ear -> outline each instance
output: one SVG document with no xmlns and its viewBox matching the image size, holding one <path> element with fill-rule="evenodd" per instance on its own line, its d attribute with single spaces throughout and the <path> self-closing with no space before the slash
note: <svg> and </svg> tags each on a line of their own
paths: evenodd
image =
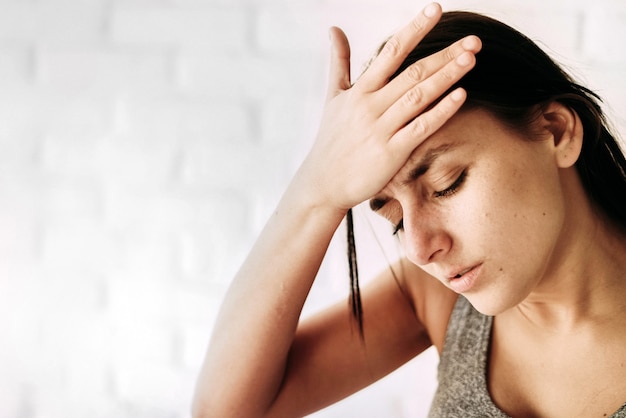
<svg viewBox="0 0 626 418">
<path fill-rule="evenodd" d="M 556 162 L 559 168 L 565 168 L 573 166 L 578 159 L 582 148 L 583 136 L 583 128 L 582 123 L 577 113 L 572 109 L 558 102 L 552 102 L 546 107 L 542 113 L 542 118 L 543 128 L 550 134 L 554 149 Z"/>
</svg>

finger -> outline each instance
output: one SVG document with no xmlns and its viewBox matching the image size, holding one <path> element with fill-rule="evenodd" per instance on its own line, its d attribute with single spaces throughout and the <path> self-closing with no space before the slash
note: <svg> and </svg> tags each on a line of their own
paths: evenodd
<svg viewBox="0 0 626 418">
<path fill-rule="evenodd" d="M 482 44 L 478 37 L 472 35 L 464 38 L 454 43 L 448 47 L 432 55 L 413 63 L 379 92 L 380 103 L 390 104 L 395 102 L 409 90 L 419 83 L 426 79 L 452 61 L 467 51 L 475 54 L 480 51 Z"/>
<path fill-rule="evenodd" d="M 355 86 L 365 91 L 370 92 L 378 90 L 386 84 L 391 76 L 399 67 L 410 51 L 412 51 L 419 42 L 435 25 L 441 16 L 441 6 L 436 3 L 432 3 L 427 6 L 408 24 L 388 40 L 370 66 L 360 78 Z"/>
<path fill-rule="evenodd" d="M 335 27 L 331 27 L 329 33 L 331 44 L 330 69 L 327 96 L 329 98 L 336 96 L 338 92 L 348 89 L 351 85 L 350 72 L 350 48 L 349 43 L 345 34 L 340 28 Z"/>
<path fill-rule="evenodd" d="M 390 146 L 394 147 L 395 154 L 403 158 L 407 157 L 422 143 L 439 129 L 461 108 L 467 97 L 466 91 L 462 88 L 457 88 L 446 96 L 432 108 L 422 114 L 395 134 L 390 142 Z"/>
<path fill-rule="evenodd" d="M 466 51 L 455 59 L 447 64 L 441 69 L 422 82 L 410 89 L 393 104 L 388 110 L 384 112 L 380 119 L 382 126 L 389 127 L 387 132 L 390 136 L 394 134 L 408 123 L 442 95 L 455 83 L 461 79 L 465 74 L 473 68 L 476 62 L 476 58 L 473 53 Z"/>
</svg>

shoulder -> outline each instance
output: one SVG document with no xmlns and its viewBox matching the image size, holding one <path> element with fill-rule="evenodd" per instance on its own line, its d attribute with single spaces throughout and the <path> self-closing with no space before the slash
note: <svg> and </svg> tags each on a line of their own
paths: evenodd
<svg viewBox="0 0 626 418">
<path fill-rule="evenodd" d="M 441 353 L 444 344 L 448 323 L 456 302 L 459 296 L 454 292 L 443 285 L 440 281 L 406 259 L 398 261 L 398 268 L 402 273 L 399 277 L 400 283 L 411 303 L 419 321 L 425 328 L 433 345 L 437 348 L 438 352 Z"/>
</svg>

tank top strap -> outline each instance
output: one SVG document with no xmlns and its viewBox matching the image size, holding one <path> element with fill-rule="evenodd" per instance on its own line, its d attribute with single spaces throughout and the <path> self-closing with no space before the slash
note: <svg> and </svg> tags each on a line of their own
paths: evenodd
<svg viewBox="0 0 626 418">
<path fill-rule="evenodd" d="M 465 297 L 459 296 L 452 313 L 447 329 L 445 341 L 438 368 L 438 387 L 433 400 L 429 416 L 430 418 L 449 417 L 483 417 L 506 418 L 506 414 L 495 406 L 488 392 L 486 374 L 490 338 L 493 321 L 493 317 L 484 315 L 475 310 Z"/>
</svg>

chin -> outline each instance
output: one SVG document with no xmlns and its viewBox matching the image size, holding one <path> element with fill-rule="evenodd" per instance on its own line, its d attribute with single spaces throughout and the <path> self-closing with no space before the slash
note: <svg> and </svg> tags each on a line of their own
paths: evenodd
<svg viewBox="0 0 626 418">
<path fill-rule="evenodd" d="M 518 301 L 510 301 L 505 298 L 497 296 L 484 294 L 469 294 L 462 294 L 472 305 L 477 311 L 484 315 L 491 316 L 496 316 L 510 309 L 518 304 Z"/>
</svg>

